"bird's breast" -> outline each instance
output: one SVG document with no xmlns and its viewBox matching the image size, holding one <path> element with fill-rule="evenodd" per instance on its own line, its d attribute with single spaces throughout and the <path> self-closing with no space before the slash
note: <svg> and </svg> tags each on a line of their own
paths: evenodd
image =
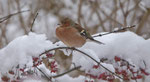
<svg viewBox="0 0 150 82">
<path fill-rule="evenodd" d="M 58 38 L 60 40 L 65 44 L 70 47 L 80 47 L 85 44 L 86 40 L 84 37 L 82 37 L 78 31 L 79 30 L 74 29 L 76 28 L 70 27 L 66 28 L 58 27 L 56 30 L 56 35 Z"/>
</svg>

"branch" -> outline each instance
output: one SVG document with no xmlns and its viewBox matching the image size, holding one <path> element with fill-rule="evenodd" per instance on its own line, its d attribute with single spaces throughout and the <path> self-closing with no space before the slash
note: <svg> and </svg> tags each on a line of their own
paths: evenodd
<svg viewBox="0 0 150 82">
<path fill-rule="evenodd" d="M 150 8 L 148 9 L 147 7 L 147 11 L 144 15 L 140 21 L 136 31 L 137 32 L 135 33 L 140 35 L 142 30 L 143 29 L 145 24 L 147 21 L 150 15 Z"/>
<path fill-rule="evenodd" d="M 109 34 L 114 33 L 120 32 L 125 30 L 131 28 L 135 27 L 137 25 L 131 25 L 133 26 L 129 26 L 116 30 L 112 31 L 102 34 L 100 34 L 92 37 L 97 37 Z"/>
<path fill-rule="evenodd" d="M 33 32 L 33 28 L 32 30 L 36 17 L 37 19 L 38 13 L 39 12 L 37 12 L 34 18 L 31 26 L 30 31 Z"/>
<path fill-rule="evenodd" d="M 25 11 L 20 11 L 9 15 L 4 17 L 0 18 L 0 23 L 1 23 L 15 15 L 25 12 L 31 11 L 29 10 L 23 10 Z"/>
<path fill-rule="evenodd" d="M 135 67 L 135 66 L 131 64 L 126 60 L 124 59 L 120 59 L 125 62 L 129 65 L 133 67 Z"/>
<path fill-rule="evenodd" d="M 82 8 L 83 0 L 80 0 L 78 7 L 78 18 L 77 19 L 79 24 L 81 25 L 80 17 L 81 19 L 82 17 L 81 12 Z"/>
<path fill-rule="evenodd" d="M 51 81 L 51 77 L 49 78 L 42 70 L 37 67 L 36 67 L 47 79 Z"/>
<path fill-rule="evenodd" d="M 101 25 L 103 31 L 106 31 L 106 29 L 104 25 L 104 23 L 100 14 L 98 10 L 102 10 L 99 8 L 99 5 L 97 1 L 97 0 L 93 3 L 91 3 L 92 8 L 96 14 L 99 20 L 99 24 Z"/>
<path fill-rule="evenodd" d="M 49 77 L 51 78 L 55 78 L 60 77 L 71 72 L 80 68 L 82 67 L 80 66 L 73 68 L 68 71 L 64 72 L 64 73 L 53 76 Z"/>
<path fill-rule="evenodd" d="M 97 61 L 92 57 L 86 53 L 75 48 L 69 47 L 58 47 L 56 48 L 55 48 L 48 50 L 41 54 L 40 53 L 40 57 L 42 54 L 45 54 L 51 51 L 55 50 L 64 49 L 68 49 L 77 51 L 90 58 L 97 63 L 100 63 Z"/>
<path fill-rule="evenodd" d="M 100 9 L 103 14 L 104 16 L 105 14 L 105 18 L 106 17 L 112 21 L 122 26 L 125 26 L 123 24 L 118 21 L 114 19 L 105 12 L 104 10 Z"/>
<path fill-rule="evenodd" d="M 40 55 L 45 54 L 51 51 L 61 49 L 69 49 L 77 51 L 88 57 L 94 61 L 99 65 L 112 74 L 121 79 L 124 79 L 118 75 L 110 70 L 104 66 L 99 62 L 92 57 L 86 53 L 78 49 L 69 47 L 56 47 L 58 48 L 54 48 L 46 51 L 43 53 L 39 55 L 42 56 Z"/>
</svg>

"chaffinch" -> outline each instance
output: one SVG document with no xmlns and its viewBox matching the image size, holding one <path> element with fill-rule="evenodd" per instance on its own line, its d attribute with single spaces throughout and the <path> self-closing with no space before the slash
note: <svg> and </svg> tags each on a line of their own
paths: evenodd
<svg viewBox="0 0 150 82">
<path fill-rule="evenodd" d="M 56 35 L 58 38 L 60 40 L 69 47 L 81 47 L 86 43 L 86 39 L 88 39 L 97 43 L 102 44 L 104 43 L 101 42 L 96 40 L 92 37 L 88 31 L 83 28 L 78 24 L 76 23 L 72 20 L 68 18 L 66 18 L 61 21 L 61 25 L 60 26 L 56 28 Z"/>
</svg>

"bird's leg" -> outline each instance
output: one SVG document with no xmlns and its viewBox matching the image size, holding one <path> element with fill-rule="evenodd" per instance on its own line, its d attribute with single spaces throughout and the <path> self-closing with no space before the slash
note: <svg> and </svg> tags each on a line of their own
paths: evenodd
<svg viewBox="0 0 150 82">
<path fill-rule="evenodd" d="M 71 54 L 72 54 L 74 49 L 76 48 L 74 47 L 68 47 L 66 50 L 67 54 L 68 53 L 68 49 L 71 49 Z"/>
<path fill-rule="evenodd" d="M 66 48 L 66 52 L 68 53 L 68 48 Z"/>
<path fill-rule="evenodd" d="M 76 67 L 75 63 L 72 63 L 74 67 Z"/>
<path fill-rule="evenodd" d="M 74 51 L 75 47 L 70 47 L 71 51 L 71 54 L 73 54 L 73 49 Z"/>
</svg>

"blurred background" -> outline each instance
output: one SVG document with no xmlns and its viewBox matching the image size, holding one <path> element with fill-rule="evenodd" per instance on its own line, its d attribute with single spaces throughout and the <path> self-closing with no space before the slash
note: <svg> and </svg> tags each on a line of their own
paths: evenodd
<svg viewBox="0 0 150 82">
<path fill-rule="evenodd" d="M 132 25 L 136 25 L 136 27 L 130 30 L 143 37 L 146 39 L 150 37 L 150 16 L 149 18 L 150 12 L 150 0 L 0 0 L 0 18 L 2 18 L 9 15 L 17 12 L 26 10 L 30 10 L 31 11 L 21 13 L 11 17 L 8 19 L 0 23 L 0 48 L 2 48 L 15 38 L 22 35 L 28 34 L 32 25 L 33 20 L 37 12 L 39 13 L 34 23 L 33 30 L 34 32 L 39 33 L 43 33 L 47 35 L 48 39 L 52 41 L 53 42 L 58 41 L 55 35 L 55 30 L 59 23 L 59 20 L 63 17 L 68 17 L 72 19 L 88 30 L 92 34 L 98 33 L 101 32 L 107 32 L 111 31 L 115 28 L 119 28 Z M 2 21 L 2 19 L 0 19 L 0 21 Z"/>
</svg>

